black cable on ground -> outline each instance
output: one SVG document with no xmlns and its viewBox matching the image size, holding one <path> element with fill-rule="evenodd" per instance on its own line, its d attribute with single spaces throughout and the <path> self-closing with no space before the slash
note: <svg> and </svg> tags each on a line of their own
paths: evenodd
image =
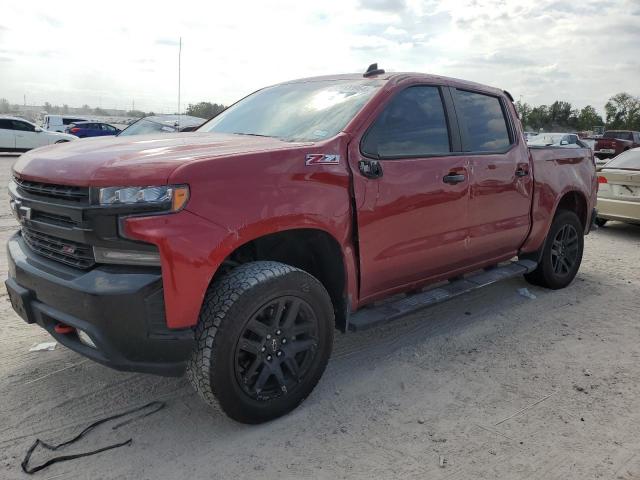
<svg viewBox="0 0 640 480">
<path fill-rule="evenodd" d="M 51 451 L 55 451 L 68 445 L 75 443 L 96 427 L 104 423 L 153 407 L 151 410 L 146 413 L 124 421 L 112 427 L 113 431 L 120 427 L 140 418 L 144 418 L 157 412 L 166 406 L 165 402 L 158 401 L 154 401 L 145 405 L 96 421 L 87 427 L 77 435 L 71 439 L 56 445 L 51 445 L 37 438 L 30 448 L 29 448 L 21 465 L 23 471 L 29 475 L 44 469 L 53 464 L 78 458 L 94 455 L 109 450 L 132 444 L 132 438 L 123 442 L 106 446 L 92 451 L 69 455 L 55 457 L 40 465 L 33 467 L 28 466 L 29 461 L 35 449 L 40 445 L 44 448 Z"/>
</svg>

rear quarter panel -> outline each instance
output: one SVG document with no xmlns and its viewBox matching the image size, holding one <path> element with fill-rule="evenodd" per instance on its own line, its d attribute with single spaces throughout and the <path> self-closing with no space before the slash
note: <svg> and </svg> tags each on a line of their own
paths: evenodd
<svg viewBox="0 0 640 480">
<path fill-rule="evenodd" d="M 529 148 L 534 176 L 534 190 L 532 206 L 532 224 L 529 236 L 521 249 L 524 253 L 536 251 L 542 246 L 560 201 L 567 193 L 576 192 L 583 197 L 586 203 L 586 229 L 590 224 L 592 211 L 596 204 L 597 184 L 593 155 L 590 149 L 584 149 L 543 147 L 541 148 Z"/>
</svg>

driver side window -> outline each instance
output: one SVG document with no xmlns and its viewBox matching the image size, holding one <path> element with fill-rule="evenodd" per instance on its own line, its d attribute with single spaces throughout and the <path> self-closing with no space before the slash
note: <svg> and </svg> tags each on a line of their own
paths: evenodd
<svg viewBox="0 0 640 480">
<path fill-rule="evenodd" d="M 445 154 L 451 151 L 449 135 L 443 103 L 439 88 L 435 86 L 412 86 L 398 93 L 385 108 L 366 133 L 361 145 L 363 154 L 378 158 L 400 158 L 429 156 L 439 154 Z"/>
<path fill-rule="evenodd" d="M 13 129 L 16 130 L 22 131 L 33 132 L 35 131 L 35 128 L 31 125 L 25 122 L 20 121 L 16 120 L 12 120 L 13 125 Z"/>
</svg>

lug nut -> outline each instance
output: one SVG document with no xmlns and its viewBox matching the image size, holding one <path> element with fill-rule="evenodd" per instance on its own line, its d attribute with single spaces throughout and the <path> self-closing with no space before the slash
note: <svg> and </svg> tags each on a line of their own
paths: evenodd
<svg viewBox="0 0 640 480">
<path fill-rule="evenodd" d="M 276 330 L 275 334 L 278 335 L 282 334 L 281 333 L 281 331 L 280 330 Z"/>
<path fill-rule="evenodd" d="M 271 361 L 272 360 L 272 356 L 270 355 L 269 355 L 266 357 L 267 361 Z"/>
<path fill-rule="evenodd" d="M 277 357 L 281 357 L 282 355 L 282 351 L 278 351 L 276 354 Z"/>
<path fill-rule="evenodd" d="M 263 346 L 261 349 L 261 352 L 265 352 L 266 351 L 266 347 Z"/>
<path fill-rule="evenodd" d="M 286 344 L 287 343 L 287 339 L 285 338 L 284 337 L 281 341 L 282 344 Z"/>
<path fill-rule="evenodd" d="M 271 339 L 271 335 L 269 334 L 267 334 L 266 337 L 267 340 Z"/>
</svg>

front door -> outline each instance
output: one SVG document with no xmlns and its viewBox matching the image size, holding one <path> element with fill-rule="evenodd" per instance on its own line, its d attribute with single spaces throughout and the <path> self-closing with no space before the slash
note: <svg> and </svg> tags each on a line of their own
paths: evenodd
<svg viewBox="0 0 640 480">
<path fill-rule="evenodd" d="M 468 255 L 467 242 L 467 217 L 469 186 L 469 166 L 467 157 L 450 154 L 459 148 L 448 126 L 454 120 L 451 114 L 451 100 L 447 89 L 431 85 L 419 85 L 409 87 L 399 92 L 390 100 L 364 135 L 361 142 L 350 142 L 349 161 L 353 172 L 358 231 L 358 242 L 361 276 L 360 295 L 362 300 L 409 287 L 413 284 L 465 266 Z"/>
<path fill-rule="evenodd" d="M 16 136 L 16 148 L 22 150 L 26 150 L 38 147 L 47 144 L 47 139 L 45 135 L 40 135 L 41 132 L 36 132 L 34 125 L 30 124 L 30 123 L 18 120 L 12 120 Z"/>
</svg>

